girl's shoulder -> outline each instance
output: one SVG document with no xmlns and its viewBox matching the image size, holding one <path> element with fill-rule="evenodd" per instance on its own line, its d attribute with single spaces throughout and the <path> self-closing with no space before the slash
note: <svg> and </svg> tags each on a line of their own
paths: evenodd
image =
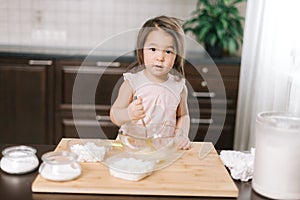
<svg viewBox="0 0 300 200">
<path fill-rule="evenodd" d="M 146 82 L 147 82 L 147 80 L 143 74 L 143 71 L 138 71 L 140 72 L 133 72 L 135 73 L 129 72 L 127 72 L 123 74 L 124 80 L 128 81 L 131 86 L 132 86 L 134 90 L 135 89 Z"/>
<path fill-rule="evenodd" d="M 138 71 L 140 72 L 127 72 L 123 73 L 124 79 L 127 80 L 131 80 L 142 76 L 142 71 Z"/>
<path fill-rule="evenodd" d="M 184 78 L 181 76 L 177 76 L 173 74 L 169 74 L 169 77 L 167 82 L 165 82 L 165 86 L 175 93 L 178 97 L 179 98 L 185 86 L 185 78 Z"/>
<path fill-rule="evenodd" d="M 169 78 L 174 81 L 181 82 L 185 83 L 185 79 L 182 73 L 181 73 L 175 69 L 172 69 L 169 73 Z"/>
<path fill-rule="evenodd" d="M 175 82 L 179 84 L 185 84 L 185 78 L 182 76 L 175 75 L 173 74 L 169 74 L 169 80 Z"/>
</svg>

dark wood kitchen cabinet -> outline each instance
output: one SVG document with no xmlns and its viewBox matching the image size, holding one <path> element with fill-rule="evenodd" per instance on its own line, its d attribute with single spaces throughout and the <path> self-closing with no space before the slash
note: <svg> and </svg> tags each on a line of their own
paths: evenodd
<svg viewBox="0 0 300 200">
<path fill-rule="evenodd" d="M 82 62 L 84 61 L 81 59 L 66 59 L 58 60 L 56 64 L 56 99 L 55 122 L 56 137 L 57 142 L 63 137 L 97 138 L 107 138 L 112 139 L 116 138 L 118 131 L 118 127 L 111 122 L 109 116 L 110 107 L 115 98 L 121 83 L 122 74 L 126 71 L 127 67 L 131 64 L 131 60 L 115 60 L 111 62 L 104 58 L 99 58 L 99 59 Z M 76 80 L 78 84 L 76 85 Z"/>
<path fill-rule="evenodd" d="M 190 139 L 196 141 L 212 141 L 215 145 L 216 149 L 232 149 L 233 147 L 234 133 L 236 110 L 238 91 L 240 64 L 239 58 L 225 58 L 221 59 L 216 59 L 215 64 L 211 62 L 207 63 L 200 61 L 195 62 L 192 64 L 186 62 L 185 69 L 185 75 L 187 80 L 189 93 L 188 102 L 191 122 L 190 125 Z"/>
<path fill-rule="evenodd" d="M 54 74 L 53 61 L 48 59 L 33 59 L 21 57 L 11 57 L 0 58 L 0 143 L 23 144 L 48 144 L 52 143 L 53 131 L 53 98 L 53 76 Z"/>
<path fill-rule="evenodd" d="M 126 56 L 113 59 L 103 56 L 87 60 L 83 56 L 43 55 L 23 54 L 19 56 L 0 55 L 0 143 L 25 143 L 56 144 L 64 137 L 97 138 L 106 138 L 113 139 L 117 136 L 118 128 L 110 121 L 109 114 L 110 108 L 117 95 L 119 87 L 122 81 L 122 75 L 135 61 L 134 56 Z M 190 139 L 194 141 L 213 141 L 217 149 L 233 149 L 233 144 L 240 65 L 240 58 L 222 58 L 214 60 L 218 71 L 213 70 L 214 66 L 200 59 L 193 63 L 185 62 L 185 73 L 189 95 L 188 100 L 191 122 Z M 224 88 L 214 83 L 221 80 Z M 220 95 L 223 88 L 225 93 L 224 99 Z"/>
</svg>

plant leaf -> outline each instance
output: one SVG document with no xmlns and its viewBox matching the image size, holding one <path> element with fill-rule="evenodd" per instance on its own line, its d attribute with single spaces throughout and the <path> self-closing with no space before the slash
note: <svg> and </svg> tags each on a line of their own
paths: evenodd
<svg viewBox="0 0 300 200">
<path fill-rule="evenodd" d="M 207 24 L 208 25 L 203 25 L 203 26 L 199 31 L 199 33 L 198 38 L 200 42 L 205 40 L 206 35 L 209 31 L 211 29 L 211 25 Z"/>
<path fill-rule="evenodd" d="M 233 38 L 229 38 L 228 41 L 228 48 L 229 54 L 232 54 L 237 51 L 237 46 L 234 39 Z"/>
<path fill-rule="evenodd" d="M 232 2 L 232 5 L 235 5 L 242 2 L 245 2 L 247 0 L 236 0 Z"/>
</svg>

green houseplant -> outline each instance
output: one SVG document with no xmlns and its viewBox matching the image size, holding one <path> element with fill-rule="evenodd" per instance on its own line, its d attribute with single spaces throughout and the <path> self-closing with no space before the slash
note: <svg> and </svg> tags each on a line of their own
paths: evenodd
<svg viewBox="0 0 300 200">
<path fill-rule="evenodd" d="M 242 22 L 244 19 L 244 17 L 240 16 L 239 11 L 236 5 L 246 0 L 198 0 L 196 8 L 192 13 L 192 17 L 184 22 L 183 26 L 184 32 L 191 32 L 196 38 L 199 42 L 203 42 L 208 53 L 213 57 L 218 57 L 222 56 L 225 51 L 230 55 L 234 54 L 239 48 L 242 42 L 243 32 Z"/>
</svg>

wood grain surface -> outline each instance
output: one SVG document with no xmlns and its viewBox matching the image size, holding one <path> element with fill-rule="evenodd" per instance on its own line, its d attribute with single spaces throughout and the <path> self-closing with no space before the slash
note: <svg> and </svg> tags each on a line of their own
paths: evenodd
<svg viewBox="0 0 300 200">
<path fill-rule="evenodd" d="M 82 171 L 81 176 L 76 179 L 71 181 L 61 182 L 48 181 L 38 175 L 32 184 L 32 191 L 40 193 L 70 193 L 93 194 L 112 194 L 145 195 L 174 196 L 192 196 L 223 197 L 238 197 L 238 190 L 232 179 L 219 157 L 214 147 L 211 143 L 197 142 L 193 142 L 191 150 L 187 150 L 178 160 L 166 167 L 160 170 L 154 172 L 149 176 L 137 182 L 129 181 L 113 177 L 110 175 L 108 167 L 100 163 L 81 163 Z M 67 141 L 71 139 L 64 138 L 59 143 L 55 151 L 63 150 L 67 150 Z"/>
</svg>

